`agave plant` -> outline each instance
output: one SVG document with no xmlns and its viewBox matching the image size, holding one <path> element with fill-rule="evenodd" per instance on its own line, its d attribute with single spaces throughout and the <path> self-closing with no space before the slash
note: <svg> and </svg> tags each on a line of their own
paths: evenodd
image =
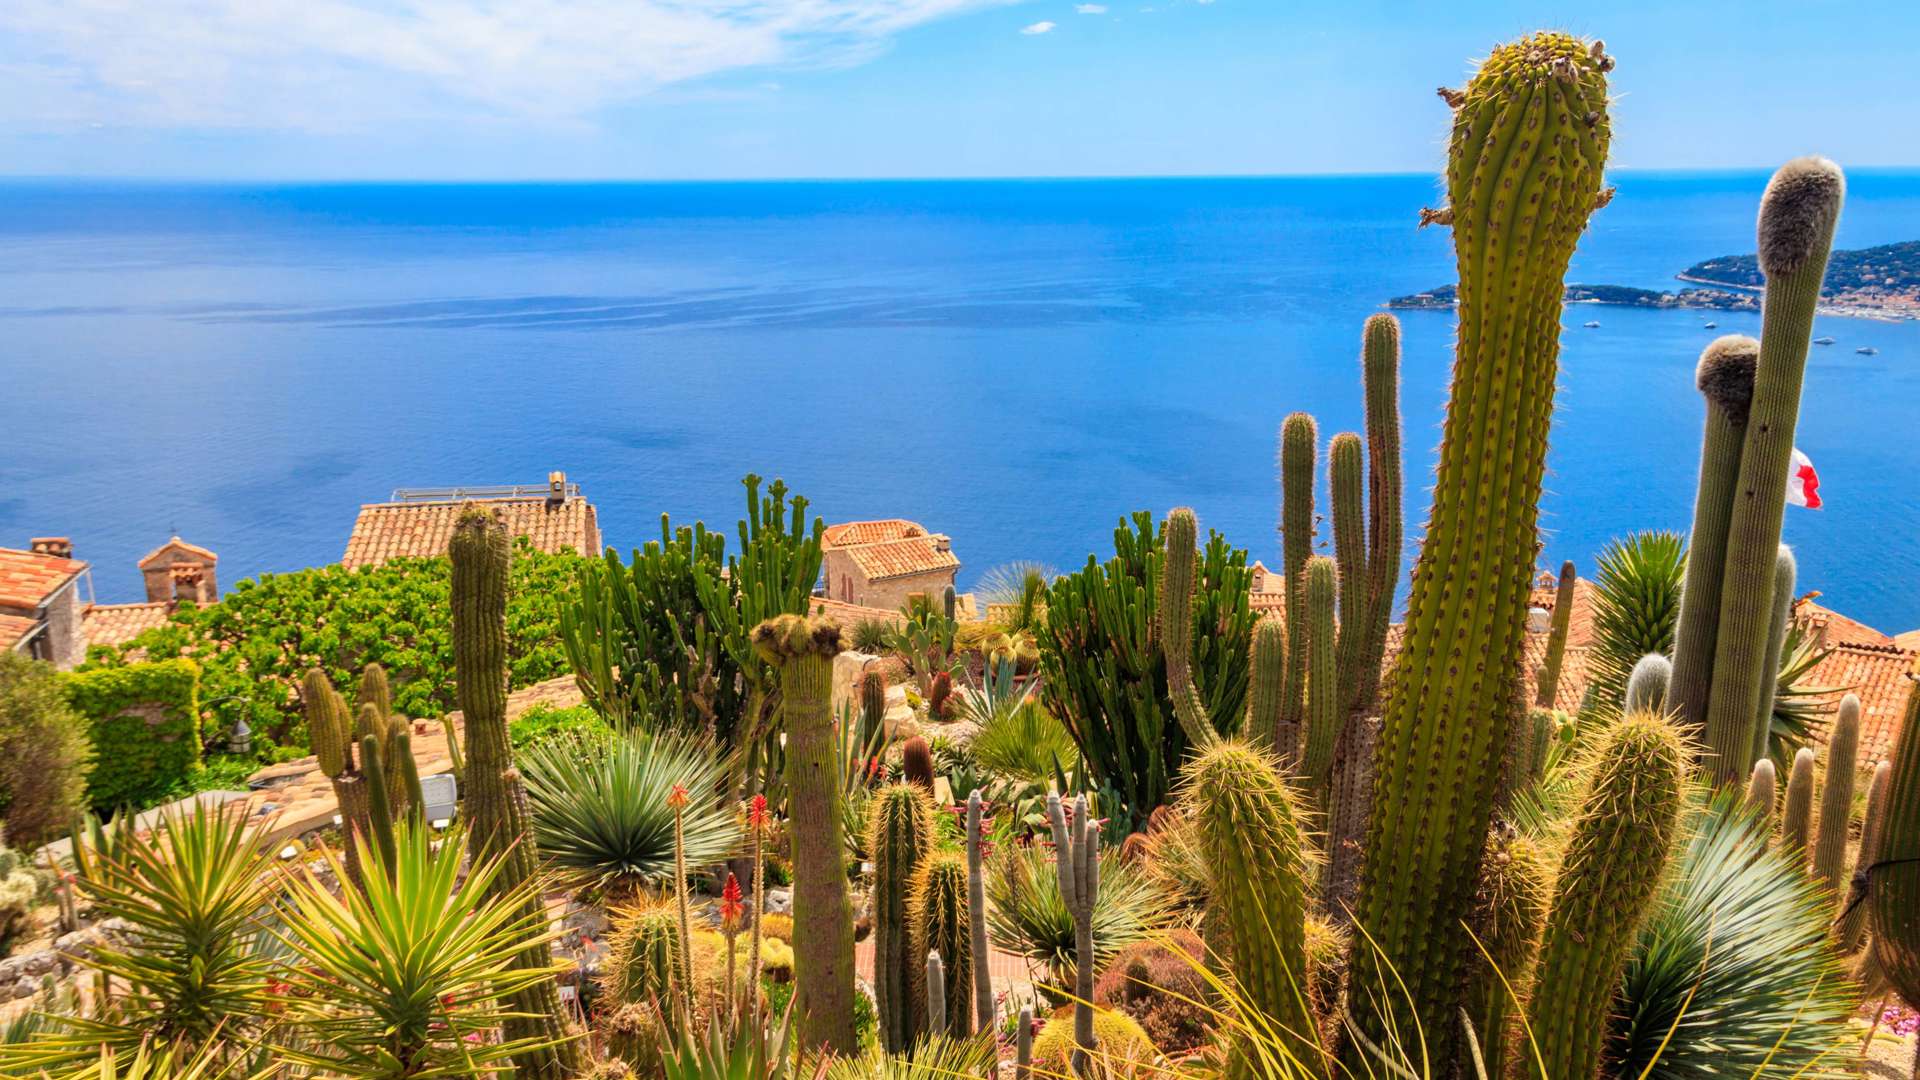
<svg viewBox="0 0 1920 1080">
<path fill-rule="evenodd" d="M 1853 688 L 1817 685 L 1809 681 L 1811 672 L 1832 653 L 1833 649 L 1822 645 L 1807 635 L 1800 625 L 1790 625 L 1783 644 L 1768 737 L 1768 752 L 1781 776 L 1786 775 L 1796 754 L 1801 747 L 1812 745 L 1814 732 L 1828 723 L 1828 714 L 1839 696 Z"/>
<path fill-rule="evenodd" d="M 727 771 L 704 737 L 670 732 L 650 733 L 637 729 L 618 736 L 558 739 L 532 748 L 518 758 L 532 813 L 534 838 L 543 857 L 563 881 L 574 886 L 595 886 L 621 893 L 672 879 L 674 872 L 674 815 L 668 800 L 676 787 L 689 792 L 717 792 Z M 732 809 L 711 798 L 695 798 L 683 811 L 685 865 L 696 868 L 716 863 L 734 852 L 740 831 Z"/>
<path fill-rule="evenodd" d="M 100 947 L 82 962 L 115 981 L 116 995 L 96 1016 L 67 1018 L 53 1030 L 40 1031 L 23 1044 L 0 1048 L 0 1070 L 31 1073 L 81 1067 L 107 1053 L 138 1060 L 143 1046 L 166 1044 L 189 1056 L 206 1051 L 227 1060 L 257 1034 L 267 1013 L 267 988 L 273 965 L 260 946 L 271 887 L 270 861 L 242 811 L 196 804 L 190 812 L 166 812 L 149 832 L 89 822 L 73 847 L 79 886 L 101 917 L 127 922 L 126 947 Z"/>
<path fill-rule="evenodd" d="M 1589 684 L 1597 704 L 1618 707 L 1634 665 L 1647 653 L 1669 654 L 1674 639 L 1685 560 L 1685 546 L 1678 534 L 1666 531 L 1645 531 L 1611 542 L 1599 557 L 1594 603 L 1593 645 Z"/>
<path fill-rule="evenodd" d="M 906 1053 L 890 1055 L 875 1044 L 859 1057 L 833 1059 L 819 1074 L 820 1080 L 954 1080 L 960 1078 L 987 1076 L 995 1063 L 998 1046 L 989 1032 L 971 1038 L 958 1039 L 943 1035 L 924 1036 Z"/>
<path fill-rule="evenodd" d="M 1859 998 L 1828 935 L 1832 903 L 1807 875 L 1766 843 L 1765 831 L 1741 807 L 1736 793 L 1724 793 L 1694 814 L 1691 841 L 1643 930 L 1624 977 L 1608 1039 L 1612 1075 L 1660 1080 L 1737 1076 L 1838 1077 L 1850 1075 L 1838 1047 L 1849 1038 L 1845 1024 Z"/>
<path fill-rule="evenodd" d="M 794 1080 L 796 1074 L 792 1049 L 792 1005 L 776 1019 L 762 1014 L 744 1013 L 731 1024 L 718 1017 L 704 1025 L 688 1025 L 681 1027 L 678 1045 L 664 1051 L 659 1061 L 665 1080 Z M 696 1034 L 695 1027 L 701 1027 L 704 1034 Z"/>
<path fill-rule="evenodd" d="M 1064 727 L 1046 711 L 1037 696 L 1037 681 L 1017 686 L 1015 661 L 1003 660 L 989 667 L 979 685 L 966 687 L 961 698 L 961 715 L 978 725 L 969 746 L 975 763 L 989 773 L 1028 783 L 1043 783 L 1061 772 L 1074 770 L 1079 760 L 1076 746 Z"/>
<path fill-rule="evenodd" d="M 503 1005 L 511 995 L 559 974 L 562 968 L 517 968 L 514 958 L 529 945 L 551 935 L 539 916 L 526 914 L 533 881 L 495 890 L 501 861 L 482 860 L 461 877 L 467 844 L 458 832 L 436 848 L 428 828 L 402 823 L 396 829 L 393 872 L 364 849 L 361 854 L 364 888 L 332 892 L 309 868 L 293 883 L 279 913 L 294 960 L 281 972 L 277 1003 L 299 1037 L 275 1048 L 281 1058 L 331 1076 L 375 1078 L 470 1076 L 504 1066 L 512 1056 L 545 1045 L 534 1039 L 493 1039 L 507 1012 Z M 337 877 L 342 868 L 329 851 L 326 859 Z"/>
<path fill-rule="evenodd" d="M 997 854 L 986 880 L 989 936 L 994 947 L 1040 965 L 1046 972 L 1044 992 L 1060 1002 L 1062 989 L 1074 987 L 1077 967 L 1073 917 L 1060 892 L 1059 879 L 1051 851 L 1038 845 L 1007 845 Z M 1099 900 L 1092 919 L 1097 968 L 1125 947 L 1145 939 L 1165 926 L 1171 915 L 1171 902 L 1158 886 L 1112 849 L 1100 851 Z"/>
<path fill-rule="evenodd" d="M 239 1074 L 230 1064 L 223 1062 L 210 1044 L 195 1052 L 156 1040 L 148 1040 L 129 1050 L 103 1045 L 85 1062 L 65 1071 L 43 1074 L 53 1080 L 214 1080 Z"/>
<path fill-rule="evenodd" d="M 976 590 L 991 608 L 1006 612 L 1001 620 L 1008 630 L 1030 630 L 1038 623 L 1048 582 L 1058 574 L 1054 569 L 1044 564 L 1028 561 L 1015 561 L 989 569 L 978 582 Z"/>
</svg>

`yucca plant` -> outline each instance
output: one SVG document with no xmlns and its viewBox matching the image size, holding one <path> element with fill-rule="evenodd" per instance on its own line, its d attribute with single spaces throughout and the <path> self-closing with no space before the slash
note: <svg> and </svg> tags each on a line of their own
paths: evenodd
<svg viewBox="0 0 1920 1080">
<path fill-rule="evenodd" d="M 0 1049 L 0 1068 L 10 1072 L 59 1071 L 99 1058 L 103 1051 L 137 1056 L 140 1048 L 158 1040 L 189 1054 L 205 1051 L 228 1060 L 256 1036 L 267 1013 L 266 987 L 274 966 L 259 946 L 271 889 L 270 858 L 259 848 L 260 838 L 241 810 L 196 804 L 190 812 L 166 812 L 149 832 L 89 824 L 73 845 L 79 887 L 102 919 L 122 919 L 128 924 L 126 947 L 101 947 L 82 962 L 115 981 L 114 999 L 94 1017 L 74 1017 L 22 1045 Z"/>
<path fill-rule="evenodd" d="M 1828 724 L 1828 716 L 1838 696 L 1854 688 L 1818 685 L 1810 681 L 1810 673 L 1834 651 L 1811 638 L 1800 625 L 1790 625 L 1780 654 L 1780 669 L 1776 682 L 1766 751 L 1781 775 L 1785 775 L 1799 749 L 1813 744 L 1813 733 Z"/>
<path fill-rule="evenodd" d="M 596 886 L 618 894 L 670 880 L 674 872 L 674 814 L 668 802 L 675 788 L 697 793 L 718 791 L 726 768 L 703 736 L 635 730 L 618 736 L 557 739 L 525 750 L 517 761 L 525 782 L 537 848 L 560 879 L 573 886 Z M 741 833 L 732 808 L 710 798 L 695 798 L 683 811 L 685 865 L 695 868 L 711 865 L 733 853 Z"/>
<path fill-rule="evenodd" d="M 1053 568 L 1040 563 L 1028 561 L 1015 561 L 991 568 L 981 576 L 975 590 L 992 608 L 1004 608 L 1010 613 L 1004 620 L 1005 628 L 1011 630 L 1032 630 L 1043 612 L 1042 606 L 1048 583 L 1057 573 Z"/>
<path fill-rule="evenodd" d="M 986 880 L 989 937 L 996 949 L 1023 957 L 1043 970 L 1041 991 L 1057 1002 L 1064 1001 L 1063 992 L 1074 986 L 1077 968 L 1074 918 L 1062 896 L 1052 852 L 1039 846 L 1008 845 L 999 849 Z M 1093 934 L 1097 967 L 1127 946 L 1145 939 L 1166 924 L 1172 910 L 1168 897 L 1134 865 L 1123 861 L 1113 849 L 1103 849 L 1100 856 L 1099 901 L 1093 912 Z"/>
<path fill-rule="evenodd" d="M 212 1080 L 245 1074 L 222 1060 L 211 1045 L 205 1045 L 195 1052 L 157 1040 L 145 1040 L 133 1048 L 117 1050 L 110 1046 L 100 1046 L 95 1055 L 67 1070 L 42 1074 L 49 1080 Z M 270 1074 L 267 1069 L 252 1075 L 263 1077 Z"/>
<path fill-rule="evenodd" d="M 509 995 L 558 975 L 562 968 L 516 968 L 513 958 L 532 942 L 553 936 L 539 918 L 525 915 L 532 882 L 489 897 L 501 865 L 498 860 L 481 861 L 461 877 L 466 848 L 464 836 L 455 832 L 436 848 L 428 828 L 403 822 L 395 827 L 396 862 L 391 872 L 362 850 L 363 890 L 331 891 L 309 866 L 292 882 L 278 913 L 295 958 L 278 976 L 284 991 L 275 1002 L 300 1037 L 275 1047 L 279 1057 L 330 1076 L 373 1078 L 470 1076 L 504 1066 L 512 1056 L 535 1048 L 534 1040 L 493 1038 L 509 1011 Z M 338 874 L 341 864 L 328 851 L 326 862 Z"/>
<path fill-rule="evenodd" d="M 819 1080 L 950 1080 L 987 1076 L 995 1063 L 998 1046 L 991 1033 L 962 1039 L 939 1035 L 921 1037 L 908 1052 L 890 1055 L 875 1045 L 859 1056 L 832 1060 L 818 1075 Z"/>
<path fill-rule="evenodd" d="M 1704 1080 L 1709 1077 L 1838 1077 L 1850 1075 L 1838 1047 L 1848 1039 L 1846 1022 L 1858 997 L 1829 938 L 1831 904 L 1805 873 L 1774 848 L 1734 792 L 1724 792 L 1694 813 L 1687 847 L 1641 933 L 1617 996 L 1607 1048 L 1610 1075 L 1658 1080 Z"/>
<path fill-rule="evenodd" d="M 969 746 L 976 764 L 991 774 L 1027 783 L 1044 783 L 1058 773 L 1073 770 L 1079 763 L 1078 749 L 1064 727 L 1047 712 L 1037 696 L 1037 684 L 1031 681 L 1021 688 L 1015 689 L 1015 662 L 1003 660 L 989 668 L 979 685 L 966 687 L 961 698 L 961 715 L 978 725 Z"/>
<path fill-rule="evenodd" d="M 1644 531 L 1611 542 L 1598 558 L 1593 605 L 1593 644 L 1589 683 L 1597 704 L 1618 707 L 1635 664 L 1648 653 L 1666 655 L 1672 648 L 1677 621 L 1686 550 L 1680 535 L 1667 531 Z"/>
<path fill-rule="evenodd" d="M 797 1076 L 792 1048 L 792 1005 L 776 1018 L 748 1011 L 732 1025 L 717 1017 L 704 1026 L 689 1024 L 680 1028 L 678 1044 L 664 1050 L 659 1061 L 665 1080 L 792 1080 Z"/>
</svg>

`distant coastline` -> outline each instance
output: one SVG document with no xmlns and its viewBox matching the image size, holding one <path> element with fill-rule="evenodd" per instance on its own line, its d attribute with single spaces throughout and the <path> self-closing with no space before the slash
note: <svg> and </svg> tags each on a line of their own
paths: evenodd
<svg viewBox="0 0 1920 1080">
<path fill-rule="evenodd" d="M 1832 253 L 1819 312 L 1823 315 L 1893 321 L 1920 320 L 1920 240 Z M 1674 276 L 1694 287 L 1669 292 L 1614 285 L 1568 285 L 1565 302 L 1643 308 L 1730 311 L 1758 311 L 1765 280 L 1753 254 L 1713 258 L 1692 265 Z M 1387 301 L 1389 308 L 1423 310 L 1452 308 L 1457 302 L 1455 285 L 1448 285 Z"/>
</svg>

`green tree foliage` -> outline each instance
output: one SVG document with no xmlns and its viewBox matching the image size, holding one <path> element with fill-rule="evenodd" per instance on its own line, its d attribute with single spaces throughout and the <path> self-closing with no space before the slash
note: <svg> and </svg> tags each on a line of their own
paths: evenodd
<svg viewBox="0 0 1920 1080">
<path fill-rule="evenodd" d="M 199 724 L 201 668 L 191 659 L 178 658 L 72 673 L 63 679 L 73 709 L 85 718 L 93 759 L 86 794 L 92 805 L 106 811 L 148 806 L 189 781 L 201 770 L 202 757 Z"/>
<path fill-rule="evenodd" d="M 54 668 L 9 651 L 0 651 L 0 814 L 4 814 L 4 835 L 10 844 L 28 851 L 67 828 L 84 803 L 89 764 L 84 722 L 70 707 Z"/>
<path fill-rule="evenodd" d="M 191 657 L 202 665 L 202 738 L 212 744 L 222 740 L 243 717 L 253 732 L 256 754 L 265 760 L 298 757 L 309 750 L 297 685 L 308 669 L 318 667 L 337 685 L 351 685 L 369 662 L 383 665 L 394 685 L 393 711 L 408 717 L 433 718 L 455 708 L 447 559 L 400 559 L 351 570 L 335 565 L 243 580 L 218 602 L 199 609 L 184 606 L 168 625 L 148 631 L 122 647 L 95 647 L 87 667 L 119 666 L 143 652 L 148 659 Z M 516 542 L 507 619 L 510 675 L 516 688 L 569 673 L 559 634 L 560 612 L 573 593 L 579 555 L 542 553 L 523 540 Z"/>
</svg>

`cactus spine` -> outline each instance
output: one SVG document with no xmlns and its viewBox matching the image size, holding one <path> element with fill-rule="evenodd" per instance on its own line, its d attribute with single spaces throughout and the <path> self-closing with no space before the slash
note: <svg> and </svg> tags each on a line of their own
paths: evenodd
<svg viewBox="0 0 1920 1080">
<path fill-rule="evenodd" d="M 1350 925 L 1365 855 L 1363 844 L 1372 804 L 1374 762 L 1382 723 L 1375 717 L 1354 717 L 1345 725 L 1337 745 L 1327 820 L 1327 856 L 1320 900 L 1320 909 L 1338 925 Z"/>
<path fill-rule="evenodd" d="M 884 674 L 878 670 L 867 670 L 861 678 L 861 700 L 862 732 L 867 735 L 883 730 L 885 722 L 887 685 Z"/>
<path fill-rule="evenodd" d="M 1826 159 L 1807 157 L 1789 162 L 1774 174 L 1763 197 L 1758 221 L 1758 263 L 1766 278 L 1761 343 L 1749 419 L 1729 526 L 1705 733 L 1716 782 L 1735 783 L 1747 768 L 1762 685 L 1786 487 L 1813 319 L 1844 194 L 1844 179 L 1838 167 Z"/>
<path fill-rule="evenodd" d="M 1577 579 L 1576 566 L 1570 559 L 1563 563 L 1559 574 L 1550 624 L 1546 653 L 1539 673 L 1536 691 L 1535 706 L 1542 708 L 1552 708 L 1555 704 L 1563 666 Z M 1483 1038 L 1492 1039 L 1484 1031 Z"/>
<path fill-rule="evenodd" d="M 1308 705 L 1301 771 L 1315 800 L 1324 806 L 1337 739 L 1341 724 L 1339 688 L 1336 670 L 1335 616 L 1336 570 L 1334 561 L 1323 556 L 1309 558 L 1304 572 L 1308 659 Z"/>
<path fill-rule="evenodd" d="M 1797 753 L 1790 771 L 1781 822 L 1781 839 L 1784 853 L 1798 865 L 1805 868 L 1813 814 L 1813 792 L 1815 773 L 1815 754 L 1810 748 L 1803 747 Z"/>
<path fill-rule="evenodd" d="M 1280 465 L 1282 496 L 1282 561 L 1285 584 L 1285 613 L 1288 636 L 1288 661 L 1282 701 L 1286 721 L 1300 726 L 1305 722 L 1308 636 L 1304 572 L 1308 559 L 1313 555 L 1317 437 L 1317 424 L 1311 415 L 1297 411 L 1284 419 L 1280 437 Z"/>
<path fill-rule="evenodd" d="M 1920 692 L 1910 691 L 1900 732 L 1890 758 L 1891 768 L 1881 822 L 1873 852 L 1860 858 L 1867 877 L 1867 901 L 1875 940 L 1872 951 L 1888 982 L 1910 1006 L 1920 1003 Z M 1920 678 L 1919 662 L 1908 679 Z"/>
<path fill-rule="evenodd" d="M 929 1000 L 945 1002 L 939 1016 L 929 1010 L 928 1032 L 962 1038 L 972 1034 L 970 995 L 972 988 L 968 870 L 965 858 L 958 852 L 942 851 L 925 858 L 916 872 L 909 898 L 913 956 L 940 956 L 942 963 L 941 985 L 937 988 L 928 983 L 924 988 Z"/>
<path fill-rule="evenodd" d="M 1765 837 L 1772 835 L 1772 816 L 1777 798 L 1777 771 L 1770 757 L 1754 762 L 1743 807 L 1755 816 L 1760 836 Z"/>
<path fill-rule="evenodd" d="M 1471 982 L 1467 1011 L 1481 1042 L 1481 1052 L 1488 1078 L 1504 1078 L 1515 1037 L 1512 1011 L 1515 1001 L 1525 1001 L 1528 982 L 1538 948 L 1552 884 L 1550 858 L 1533 840 L 1515 835 L 1491 841 L 1481 873 L 1475 932 L 1484 954 Z"/>
<path fill-rule="evenodd" d="M 1458 929 L 1472 909 L 1486 833 L 1501 779 L 1506 727 L 1488 719 L 1508 716 L 1524 640 L 1524 620 L 1537 544 L 1538 507 L 1552 407 L 1565 272 L 1579 235 L 1602 196 L 1600 176 L 1610 138 L 1604 73 L 1612 65 L 1598 47 L 1565 35 L 1544 32 L 1496 49 L 1456 100 L 1447 182 L 1452 208 L 1434 219 L 1452 221 L 1459 275 L 1459 334 L 1430 517 L 1417 563 L 1403 641 L 1389 679 L 1367 848 L 1394 856 L 1366 861 L 1357 917 L 1372 936 L 1356 935 L 1349 962 L 1353 1028 L 1343 1064 L 1356 1073 L 1370 1069 L 1363 1043 L 1386 1046 L 1392 1032 L 1424 1031 L 1430 1056 L 1450 1070 L 1464 1059 L 1458 1013 L 1471 946 Z"/>
<path fill-rule="evenodd" d="M 1403 491 L 1399 403 L 1400 327 L 1396 318 L 1382 313 L 1368 317 L 1363 330 L 1362 368 L 1368 460 L 1368 535 L 1366 635 L 1350 710 L 1357 714 L 1373 709 L 1378 695 L 1385 643 L 1400 575 L 1403 535 L 1402 507 Z"/>
<path fill-rule="evenodd" d="M 930 744 L 923 737 L 916 735 L 906 740 L 902 745 L 902 775 L 906 782 L 917 786 L 930 795 L 933 789 L 934 777 L 934 765 Z"/>
<path fill-rule="evenodd" d="M 1207 916 L 1224 928 L 1235 978 L 1242 993 L 1308 1075 L 1327 1076 L 1327 1066 L 1310 1009 L 1305 953 L 1307 857 L 1301 834 L 1301 812 L 1276 765 L 1255 748 L 1239 741 L 1222 741 L 1205 751 L 1188 766 L 1184 797 L 1215 885 Z M 1258 1053 L 1243 1045 L 1229 1049 L 1227 1077 L 1255 1077 Z"/>
<path fill-rule="evenodd" d="M 983 857 L 984 831 L 984 805 L 979 791 L 975 790 L 968 797 L 966 851 L 967 855 L 969 934 L 970 955 L 973 959 L 975 1026 L 980 1031 L 993 1031 L 995 1016 L 990 966 L 988 960 L 990 955 L 986 922 L 985 871 Z"/>
<path fill-rule="evenodd" d="M 1604 733 L 1593 762 L 1594 772 L 1563 856 L 1545 932 L 1527 1018 L 1539 1056 L 1524 1055 L 1526 1074 L 1536 1080 L 1586 1080 L 1596 1075 L 1612 999 L 1640 922 L 1658 887 L 1675 833 L 1684 788 L 1687 751 L 1676 729 L 1656 713 L 1627 714 Z"/>
<path fill-rule="evenodd" d="M 1265 618 L 1255 625 L 1253 636 L 1248 695 L 1248 712 L 1243 730 L 1250 740 L 1266 741 L 1284 764 L 1295 760 L 1299 752 L 1298 730 L 1284 722 L 1282 701 L 1287 661 L 1285 628 L 1280 620 Z"/>
<path fill-rule="evenodd" d="M 1629 676 L 1624 699 L 1623 712 L 1665 712 L 1674 667 L 1666 657 L 1651 653 L 1644 656 L 1636 663 Z"/>
<path fill-rule="evenodd" d="M 458 702 L 463 712 L 468 745 L 466 809 L 475 860 L 500 859 L 502 868 L 492 888 L 496 894 L 521 888 L 538 877 L 538 854 L 531 832 L 522 779 L 513 764 L 506 712 L 508 677 L 505 615 L 511 554 L 504 522 L 471 504 L 461 512 L 450 543 L 452 624 Z M 514 1015 L 503 1023 L 506 1038 L 544 1042 L 513 1057 L 518 1076 L 555 1080 L 580 1070 L 584 1055 L 570 1036 L 554 981 L 545 979 L 511 998 Z M 516 965 L 526 970 L 552 967 L 551 948 L 543 937 L 517 954 Z M 527 897 L 519 917 L 544 928 L 547 917 L 538 895 Z"/>
<path fill-rule="evenodd" d="M 1892 764 L 1883 760 L 1876 768 L 1869 788 L 1861 839 L 1842 915 L 1837 928 L 1843 950 L 1850 953 L 1859 947 L 1868 923 L 1869 904 L 1864 903 L 1869 869 L 1876 862 L 1879 837 L 1885 826 L 1886 803 L 1891 781 Z"/>
<path fill-rule="evenodd" d="M 1099 829 L 1084 795 L 1075 798 L 1069 823 L 1066 810 L 1057 793 L 1048 793 L 1047 811 L 1056 849 L 1056 865 L 1061 895 L 1074 920 L 1076 961 L 1075 1012 L 1075 1048 L 1070 1063 L 1075 1076 L 1086 1076 L 1094 1043 L 1092 1007 L 1096 957 L 1091 918 L 1097 905 L 1099 882 Z"/>
<path fill-rule="evenodd" d="M 650 904 L 616 914 L 608 945 L 607 961 L 602 966 L 601 983 L 608 996 L 616 1003 L 641 1005 L 657 1002 L 669 1023 L 677 1014 L 678 995 L 673 992 L 680 949 L 680 938 L 676 911 L 666 905 Z"/>
<path fill-rule="evenodd" d="M 1723 335 L 1702 351 L 1696 370 L 1696 385 L 1706 403 L 1699 479 L 1684 572 L 1681 605 L 1676 624 L 1673 652 L 1674 670 L 1671 704 L 1689 735 L 1697 738 L 1704 732 L 1711 682 L 1727 543 L 1751 403 L 1760 342 L 1742 335 Z"/>
<path fill-rule="evenodd" d="M 1840 887 L 1845 868 L 1848 830 L 1855 784 L 1860 727 L 1860 702 L 1856 695 L 1848 694 L 1842 698 L 1828 742 L 1818 828 L 1813 863 L 1815 877 L 1837 898 L 1840 894 Z"/>
<path fill-rule="evenodd" d="M 1783 544 L 1778 547 L 1774 570 L 1772 608 L 1769 619 L 1765 651 L 1760 672 L 1761 681 L 1753 730 L 1752 759 L 1769 756 L 1772 723 L 1781 659 L 1791 619 L 1791 611 L 1797 571 L 1796 561 L 1790 549 Z"/>
<path fill-rule="evenodd" d="M 875 951 L 873 984 L 879 1040 L 888 1053 L 902 1053 L 912 1046 L 919 1029 L 912 974 L 921 955 L 911 949 L 907 903 L 911 879 L 932 848 L 934 811 L 930 795 L 914 784 L 895 784 L 876 793 L 869 811 L 867 849 L 873 865 L 872 916 Z"/>
<path fill-rule="evenodd" d="M 1177 718 L 1191 748 L 1205 747 L 1214 739 L 1214 727 L 1191 676 L 1192 608 L 1197 556 L 1197 523 L 1191 509 L 1177 507 L 1168 514 L 1164 527 L 1164 561 L 1157 616 L 1161 646 L 1168 675 L 1169 691 Z"/>
<path fill-rule="evenodd" d="M 841 794 L 831 703 L 832 659 L 841 649 L 840 629 L 831 620 L 788 614 L 758 624 L 751 635 L 756 652 L 779 673 L 781 712 L 786 732 L 788 808 L 792 841 L 796 994 L 801 1047 L 852 1054 L 857 1048 L 853 1024 L 853 924 L 843 852 Z"/>
</svg>

